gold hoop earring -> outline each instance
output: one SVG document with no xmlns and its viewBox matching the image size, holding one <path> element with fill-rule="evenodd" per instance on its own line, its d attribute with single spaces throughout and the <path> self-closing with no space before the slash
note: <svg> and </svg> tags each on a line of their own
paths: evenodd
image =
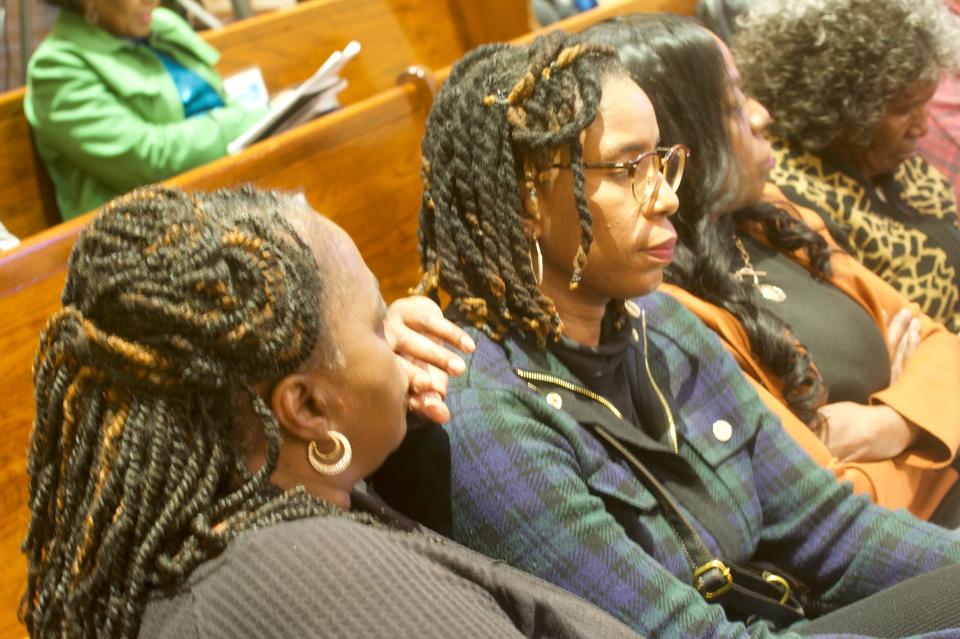
<svg viewBox="0 0 960 639">
<path fill-rule="evenodd" d="M 539 246 L 538 238 L 532 238 L 532 249 L 530 252 L 530 261 L 531 269 L 533 270 L 537 286 L 541 285 L 543 277 L 543 259 L 541 250 Z M 534 252 L 536 256 L 536 268 L 534 268 Z"/>
<path fill-rule="evenodd" d="M 87 23 L 91 25 L 96 25 L 99 21 L 99 14 L 92 2 L 86 5 L 84 12 L 84 18 Z"/>
<path fill-rule="evenodd" d="M 342 433 L 335 431 L 329 431 L 328 434 L 335 444 L 333 451 L 324 454 L 318 449 L 316 441 L 311 441 L 308 447 L 308 461 L 315 471 L 319 474 L 327 476 L 333 476 L 341 474 L 349 465 L 352 459 L 352 449 L 348 440 Z"/>
</svg>

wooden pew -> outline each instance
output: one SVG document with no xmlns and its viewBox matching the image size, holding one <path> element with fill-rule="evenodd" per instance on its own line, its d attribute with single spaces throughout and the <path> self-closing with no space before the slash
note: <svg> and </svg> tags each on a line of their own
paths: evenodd
<svg viewBox="0 0 960 639">
<path fill-rule="evenodd" d="M 403 295 L 418 279 L 416 248 L 416 214 L 419 207 L 419 144 L 431 96 L 409 83 L 266 141 L 233 158 L 225 158 L 172 179 L 171 183 L 184 187 L 208 189 L 249 182 L 261 187 L 302 190 L 312 206 L 349 231 L 373 271 L 378 277 L 387 300 Z M 0 638 L 23 635 L 14 613 L 24 583 L 25 565 L 18 548 L 27 524 L 25 454 L 33 413 L 32 362 L 37 340 L 48 316 L 58 308 L 68 254 L 77 235 L 93 216 L 88 214 L 38 234 L 14 251 L 0 255 L 0 309 L 6 322 L 0 337 L 0 407 L 0 431 L 6 435 L 0 441 L 0 505 L 5 506 L 0 515 Z M 692 10 L 692 0 L 650 2 L 636 0 L 594 13 L 574 17 L 560 26 L 575 32 L 602 18 L 640 8 Z M 449 68 L 435 74 L 439 80 L 447 77 Z"/>
<path fill-rule="evenodd" d="M 310 0 L 292 8 L 232 23 L 220 30 L 203 32 L 202 36 L 222 54 L 217 69 L 224 77 L 251 66 L 259 66 L 271 93 L 307 79 L 333 50 L 342 49 L 349 40 L 358 40 L 363 47 L 362 53 L 343 70 L 349 86 L 341 95 L 341 103 L 349 105 L 393 87 L 397 75 L 411 64 L 440 69 L 458 59 L 465 51 L 482 42 L 516 37 L 526 31 L 526 3 L 515 0 L 492 0 L 478 4 L 472 0 Z M 6 146 L 0 161 L 0 220 L 14 234 L 23 239 L 60 222 L 51 184 L 33 147 L 30 129 L 23 112 L 23 88 L 0 95 L 0 137 Z"/>
<path fill-rule="evenodd" d="M 0 138 L 3 142 L 3 151 L 0 155 L 0 221 L 14 234 L 22 238 L 60 222 L 61 218 L 55 202 L 53 189 L 39 156 L 35 153 L 30 128 L 23 111 L 23 97 L 25 92 L 21 89 L 0 94 Z"/>
</svg>

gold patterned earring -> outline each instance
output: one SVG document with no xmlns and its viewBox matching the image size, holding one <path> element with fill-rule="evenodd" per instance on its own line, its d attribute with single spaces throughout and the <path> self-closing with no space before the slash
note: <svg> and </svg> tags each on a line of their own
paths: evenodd
<svg viewBox="0 0 960 639">
<path fill-rule="evenodd" d="M 308 448 L 308 461 L 315 471 L 319 474 L 327 476 L 335 476 L 341 474 L 349 465 L 352 459 L 352 449 L 348 440 L 342 433 L 335 431 L 329 431 L 327 433 L 334 442 L 334 449 L 328 453 L 322 453 L 317 446 L 316 441 L 310 441 Z"/>
<path fill-rule="evenodd" d="M 539 245 L 538 238 L 534 237 L 532 240 L 532 247 L 529 253 L 531 269 L 533 270 L 537 286 L 541 285 L 543 278 L 543 259 L 541 250 Z M 534 268 L 534 252 L 536 256 L 536 268 Z"/>
</svg>

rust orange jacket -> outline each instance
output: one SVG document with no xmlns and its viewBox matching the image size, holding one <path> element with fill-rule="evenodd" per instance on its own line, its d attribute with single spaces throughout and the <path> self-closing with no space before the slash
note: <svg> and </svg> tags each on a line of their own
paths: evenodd
<svg viewBox="0 0 960 639">
<path fill-rule="evenodd" d="M 927 316 L 890 286 L 836 246 L 818 214 L 788 202 L 777 187 L 768 185 L 764 193 L 764 200 L 779 205 L 822 235 L 837 252 L 831 258 L 832 276 L 828 281 L 862 305 L 886 336 L 886 318 L 892 318 L 901 308 L 910 307 L 921 322 L 921 342 L 894 383 L 871 396 L 871 403 L 888 405 L 927 434 L 919 439 L 923 447 L 911 449 L 890 460 L 863 463 L 843 462 L 834 457 L 822 442 L 787 406 L 782 395 L 782 384 L 752 353 L 747 335 L 740 321 L 730 313 L 675 286 L 664 283 L 661 290 L 675 297 L 717 334 L 770 409 L 781 417 L 785 428 L 816 462 L 834 471 L 839 479 L 851 481 L 856 491 L 867 494 L 877 503 L 889 508 L 906 508 L 919 517 L 928 519 L 947 491 L 957 480 L 957 472 L 949 466 L 960 446 L 960 339 Z M 802 252 L 793 256 L 798 263 L 808 267 L 806 255 Z"/>
</svg>

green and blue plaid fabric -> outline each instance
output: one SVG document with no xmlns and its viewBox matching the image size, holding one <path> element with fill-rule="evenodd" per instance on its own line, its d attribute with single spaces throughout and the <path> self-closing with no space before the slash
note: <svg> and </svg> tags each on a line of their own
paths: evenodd
<svg viewBox="0 0 960 639">
<path fill-rule="evenodd" d="M 566 412 L 553 406 L 514 372 L 518 369 L 541 371 L 579 384 L 555 357 L 512 335 L 497 344 L 474 330 L 478 346 L 463 377 L 452 380 L 447 400 L 453 417 L 448 425 L 415 431 L 375 485 L 400 489 L 382 491 L 396 506 L 469 547 L 548 580 L 600 606 L 643 635 L 654 637 L 783 637 L 763 621 L 746 625 L 728 620 L 721 606 L 707 603 L 692 586 L 692 568 L 680 541 L 663 516 L 653 495 L 630 469 Z M 763 405 L 727 351 L 703 324 L 670 297 L 656 293 L 636 300 L 647 316 L 648 355 L 655 380 L 668 398 L 679 429 L 679 455 L 632 443 L 639 457 L 672 477 L 671 483 L 700 486 L 700 512 L 686 512 L 713 553 L 733 562 L 769 561 L 802 580 L 831 608 L 848 604 L 908 578 L 942 566 L 960 563 L 960 535 L 917 520 L 905 512 L 889 512 L 856 495 L 806 456 Z M 642 357 L 643 339 L 633 340 L 637 356 Z M 637 332 L 644 330 L 640 321 L 630 320 Z M 716 429 L 721 419 L 733 428 Z"/>
</svg>

